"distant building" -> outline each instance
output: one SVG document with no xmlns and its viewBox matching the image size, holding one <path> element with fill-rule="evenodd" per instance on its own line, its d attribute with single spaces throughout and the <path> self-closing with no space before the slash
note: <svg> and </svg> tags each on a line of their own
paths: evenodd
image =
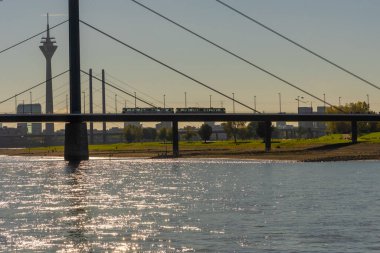
<svg viewBox="0 0 380 253">
<path fill-rule="evenodd" d="M 323 130 L 326 130 L 326 123 L 324 122 L 315 122 L 315 128 Z M 326 107 L 322 106 L 318 106 L 317 109 L 317 114 L 325 114 L 326 112 Z"/>
<path fill-rule="evenodd" d="M 313 108 L 311 107 L 298 107 L 298 114 L 313 114 Z M 313 122 L 309 121 L 303 121 L 298 123 L 300 128 L 311 129 L 313 128 Z"/>
<path fill-rule="evenodd" d="M 280 121 L 276 122 L 276 128 L 284 128 L 288 125 L 285 124 L 287 123 L 283 121 Z"/>
<path fill-rule="evenodd" d="M 172 127 L 172 122 L 161 122 L 155 125 L 156 129 L 157 130 L 159 131 L 160 129 L 165 128 L 171 129 Z"/>
<path fill-rule="evenodd" d="M 306 122 L 299 122 L 299 129 L 304 131 L 303 135 L 302 133 L 300 134 L 309 138 L 313 137 L 317 137 L 324 136 L 326 133 L 326 123 L 324 122 L 313 122 L 310 121 Z M 311 114 L 315 113 L 320 114 L 325 114 L 326 112 L 326 107 L 322 106 L 318 106 L 316 112 L 313 112 L 313 108 L 311 107 L 299 107 L 298 112 L 300 114 Z"/>
<path fill-rule="evenodd" d="M 17 123 L 17 128 L 22 132 L 26 134 L 39 135 L 43 134 L 42 133 L 42 124 L 40 123 Z M 41 104 L 19 104 L 17 107 L 17 114 L 41 114 Z"/>
<path fill-rule="evenodd" d="M 124 122 L 124 128 L 127 128 L 128 126 L 141 127 L 142 127 L 142 124 L 139 122 Z"/>
<path fill-rule="evenodd" d="M 273 134 L 273 138 L 286 139 L 291 139 L 296 137 L 297 135 L 297 128 L 296 128 L 292 125 L 286 125 L 281 124 L 279 125 L 277 124 L 275 129 L 274 130 Z"/>
<path fill-rule="evenodd" d="M 326 133 L 327 127 L 326 122 L 322 122 L 318 121 L 320 122 L 314 122 L 314 126 L 315 136 L 318 137 L 326 135 Z M 322 106 L 318 106 L 317 109 L 317 113 L 320 114 L 326 114 L 326 107 Z"/>
<path fill-rule="evenodd" d="M 224 131 L 223 127 L 220 125 L 216 125 L 215 122 L 214 122 L 208 121 L 210 122 L 203 122 L 208 125 L 212 128 L 212 135 L 210 136 L 210 140 L 226 140 L 227 138 L 227 136 L 225 132 Z"/>
</svg>

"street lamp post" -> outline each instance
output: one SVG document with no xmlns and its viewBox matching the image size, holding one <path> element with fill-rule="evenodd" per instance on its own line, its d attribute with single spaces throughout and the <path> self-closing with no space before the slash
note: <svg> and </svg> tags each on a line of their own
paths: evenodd
<svg viewBox="0 0 380 253">
<path fill-rule="evenodd" d="M 185 98 L 185 108 L 187 108 L 187 92 L 184 92 Z"/>
<path fill-rule="evenodd" d="M 210 99 L 210 108 L 212 108 L 212 95 L 209 95 Z"/>
<path fill-rule="evenodd" d="M 370 108 L 369 95 L 370 94 L 365 95 L 367 96 L 367 100 L 368 114 L 370 110 Z"/>
<path fill-rule="evenodd" d="M 30 90 L 30 111 L 31 115 L 33 111 L 32 108 L 32 93 Z"/>
<path fill-rule="evenodd" d="M 278 93 L 279 97 L 279 112 L 282 113 L 281 99 L 281 93 Z"/>
<path fill-rule="evenodd" d="M 298 101 L 297 106 L 298 111 L 299 111 L 299 107 L 300 99 L 299 101 L 300 97 L 301 96 L 297 96 L 297 103 Z"/>
<path fill-rule="evenodd" d="M 326 96 L 324 92 L 323 96 L 324 102 L 324 112 L 326 112 Z"/>
<path fill-rule="evenodd" d="M 256 108 L 256 96 L 254 96 L 254 107 L 255 113 L 257 111 Z"/>
<path fill-rule="evenodd" d="M 85 104 L 86 106 L 85 102 L 86 104 L 85 99 L 85 92 L 84 91 L 82 92 L 83 96 L 83 113 L 86 113 Z"/>
<path fill-rule="evenodd" d="M 66 114 L 70 113 L 68 111 L 68 94 L 66 94 Z"/>
<path fill-rule="evenodd" d="M 297 96 L 296 101 L 297 99 L 297 113 L 299 113 L 300 101 L 300 99 L 304 99 L 304 97 L 302 96 Z M 302 101 L 300 102 L 304 103 L 306 102 Z"/>
<path fill-rule="evenodd" d="M 17 114 L 17 95 L 15 95 L 15 114 Z"/>
<path fill-rule="evenodd" d="M 137 101 L 136 92 L 134 92 L 135 106 L 136 109 L 137 107 Z"/>
<path fill-rule="evenodd" d="M 164 93 L 163 97 L 164 105 L 164 110 L 166 107 L 166 95 Z"/>
<path fill-rule="evenodd" d="M 233 113 L 235 113 L 235 93 L 232 93 L 233 99 Z"/>
<path fill-rule="evenodd" d="M 117 94 L 115 94 L 115 111 L 116 115 L 118 110 L 117 109 Z"/>
</svg>

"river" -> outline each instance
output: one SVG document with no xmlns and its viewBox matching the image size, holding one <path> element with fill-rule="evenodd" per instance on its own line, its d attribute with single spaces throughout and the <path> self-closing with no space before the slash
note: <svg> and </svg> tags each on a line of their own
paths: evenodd
<svg viewBox="0 0 380 253">
<path fill-rule="evenodd" d="M 380 252 L 380 161 L 365 161 L 322 163 L 307 163 L 229 160 L 225 159 L 184 159 L 174 160 L 122 159 L 118 160 L 96 159 L 83 163 L 77 168 L 69 166 L 60 159 L 31 157 L 10 157 L 2 156 L 0 162 L 0 251 L 37 252 L 244 252 Z"/>
</svg>

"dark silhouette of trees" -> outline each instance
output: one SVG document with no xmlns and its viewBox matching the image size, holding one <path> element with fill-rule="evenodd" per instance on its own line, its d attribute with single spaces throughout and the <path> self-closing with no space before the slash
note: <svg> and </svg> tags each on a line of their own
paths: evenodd
<svg viewBox="0 0 380 253">
<path fill-rule="evenodd" d="M 156 140 L 157 136 L 157 130 L 154 128 L 150 128 L 150 127 L 148 128 L 143 128 L 143 139 L 146 140 L 152 140 L 152 141 Z"/>
<path fill-rule="evenodd" d="M 205 144 L 206 143 L 208 139 L 209 140 L 212 134 L 212 127 L 207 124 L 203 124 L 200 128 L 198 132 L 198 133 L 202 140 L 204 140 Z"/>
<path fill-rule="evenodd" d="M 128 125 L 128 126 L 124 128 L 124 133 L 126 141 L 130 143 L 136 141 L 141 141 L 143 136 L 143 131 L 142 127 L 135 126 L 131 125 Z"/>
<path fill-rule="evenodd" d="M 245 122 L 225 122 L 227 123 L 222 123 L 222 126 L 228 138 L 234 137 L 233 138 L 235 143 L 237 143 L 237 138 L 239 137 L 243 139 L 248 135 L 246 135 L 245 126 Z"/>
<path fill-rule="evenodd" d="M 256 131 L 257 136 L 263 139 L 264 141 L 266 134 L 266 123 L 264 122 L 258 122 L 257 126 Z M 270 128 L 271 133 L 273 132 L 274 128 L 272 125 Z"/>
<path fill-rule="evenodd" d="M 375 112 L 369 110 L 369 105 L 365 102 L 359 101 L 355 103 L 349 103 L 339 107 L 340 109 L 347 113 L 368 114 L 374 114 Z M 336 133 L 347 134 L 351 133 L 351 122 L 327 122 L 327 128 L 328 132 L 332 133 Z M 358 132 L 364 133 L 380 131 L 380 124 L 377 122 L 358 122 Z M 331 107 L 327 109 L 327 113 L 332 114 L 339 114 L 343 113 L 336 108 Z"/>
<path fill-rule="evenodd" d="M 190 141 L 196 134 L 195 127 L 190 126 L 186 126 L 184 127 L 185 133 L 184 132 L 183 136 L 186 141 Z"/>
</svg>

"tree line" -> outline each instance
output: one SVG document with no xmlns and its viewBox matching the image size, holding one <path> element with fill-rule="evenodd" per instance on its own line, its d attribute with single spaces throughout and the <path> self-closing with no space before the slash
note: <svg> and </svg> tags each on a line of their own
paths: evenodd
<svg viewBox="0 0 380 253">
<path fill-rule="evenodd" d="M 236 143 L 238 139 L 244 140 L 260 138 L 265 138 L 265 122 L 251 122 L 247 124 L 244 122 L 225 122 L 227 123 L 222 123 L 222 127 L 227 136 L 228 139 L 233 139 Z M 153 141 L 157 140 L 164 141 L 171 141 L 173 136 L 171 128 L 162 128 L 158 130 L 154 128 L 144 128 L 140 126 L 129 125 L 124 128 L 124 134 L 126 142 L 139 142 L 145 140 L 149 140 Z M 212 127 L 205 123 L 198 129 L 192 126 L 187 126 L 183 128 L 184 132 L 181 137 L 188 142 L 197 136 L 205 142 L 209 141 L 212 135 L 213 131 Z"/>
<path fill-rule="evenodd" d="M 369 103 L 359 101 L 355 103 L 349 103 L 338 107 L 332 108 L 334 107 L 327 108 L 327 113 L 332 114 L 352 113 L 357 114 L 375 114 L 377 113 L 369 109 Z M 334 134 L 334 133 L 347 134 L 351 133 L 351 122 L 327 122 L 327 132 Z M 358 122 L 358 133 L 380 132 L 380 122 Z"/>
<path fill-rule="evenodd" d="M 265 138 L 265 122 L 226 122 L 221 124 L 222 127 L 228 138 L 237 142 L 237 140 L 261 139 Z M 171 141 L 173 136 L 171 128 L 162 128 L 158 130 L 154 128 L 143 128 L 139 126 L 128 125 L 124 130 L 125 138 L 127 142 L 137 142 L 145 140 L 149 140 L 153 141 L 157 140 L 166 141 Z M 351 113 L 366 114 L 375 114 L 375 112 L 371 110 L 366 102 L 360 102 L 346 104 L 338 107 L 333 107 L 327 108 L 326 113 L 331 114 Z M 187 126 L 183 128 L 184 133 L 181 136 L 184 140 L 189 141 L 193 139 L 197 136 L 205 142 L 209 141 L 213 132 L 212 127 L 206 124 L 204 124 L 198 129 L 192 126 Z M 347 134 L 351 133 L 351 122 L 328 122 L 326 128 L 326 133 L 335 134 L 333 133 Z M 359 133 L 380 132 L 380 122 L 358 122 L 358 129 Z M 303 129 L 299 128 L 299 136 L 303 135 L 301 130 L 306 131 L 311 129 Z M 272 125 L 271 129 L 272 133 L 275 129 Z"/>
</svg>

